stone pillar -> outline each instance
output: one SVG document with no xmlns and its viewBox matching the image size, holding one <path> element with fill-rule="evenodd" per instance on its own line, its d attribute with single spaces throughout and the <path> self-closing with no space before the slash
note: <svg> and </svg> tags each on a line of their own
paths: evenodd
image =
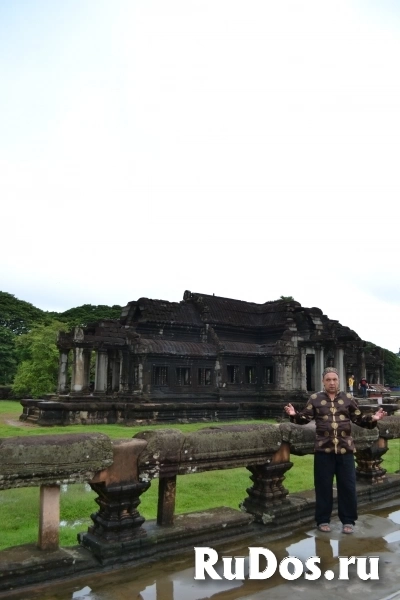
<svg viewBox="0 0 400 600">
<path fill-rule="evenodd" d="M 58 550 L 59 546 L 59 533 L 60 511 L 60 485 L 40 485 L 39 532 L 38 547 L 42 550 Z"/>
<path fill-rule="evenodd" d="M 138 368 L 138 384 L 140 391 L 143 391 L 143 363 L 139 363 Z"/>
<path fill-rule="evenodd" d="M 338 370 L 339 374 L 340 390 L 347 391 L 346 373 L 344 367 L 344 352 L 343 348 L 336 348 L 335 353 L 335 368 Z"/>
<path fill-rule="evenodd" d="M 81 391 L 87 392 L 89 391 L 90 385 L 90 372 L 91 354 L 91 350 L 85 349 L 83 352 L 83 390 Z"/>
<path fill-rule="evenodd" d="M 74 358 L 73 369 L 74 374 L 71 391 L 75 393 L 79 393 L 83 391 L 84 387 L 84 374 L 85 370 L 84 365 L 84 351 L 82 348 L 76 347 L 73 351 Z"/>
<path fill-rule="evenodd" d="M 64 351 L 60 351 L 59 363 L 58 386 L 58 394 L 66 394 L 68 391 L 68 359 L 69 351 L 62 350 Z"/>
<path fill-rule="evenodd" d="M 120 350 L 120 361 L 119 384 L 119 394 L 129 393 L 129 351 Z"/>
<path fill-rule="evenodd" d="M 307 382 L 306 361 L 306 349 L 302 347 L 300 351 L 301 353 L 301 389 L 305 391 L 307 391 Z"/>
<path fill-rule="evenodd" d="M 361 378 L 366 377 L 366 371 L 365 354 L 363 350 L 360 350 L 357 357 L 358 380 L 357 383 L 358 385 L 358 382 Z"/>
<path fill-rule="evenodd" d="M 324 370 L 324 348 L 322 347 L 317 349 L 316 348 L 315 357 L 315 391 L 319 391 L 322 390 L 322 374 Z"/>
<path fill-rule="evenodd" d="M 108 354 L 106 350 L 97 350 L 96 362 L 95 383 L 95 392 L 100 393 L 106 393 L 107 389 L 108 358 Z"/>
<path fill-rule="evenodd" d="M 113 358 L 112 365 L 112 391 L 114 392 L 118 392 L 120 388 L 120 363 L 119 356 L 118 352 L 116 352 Z"/>
<path fill-rule="evenodd" d="M 174 521 L 175 502 L 176 492 L 176 475 L 169 477 L 160 477 L 159 482 L 158 500 L 157 521 L 157 525 L 173 525 Z"/>
</svg>

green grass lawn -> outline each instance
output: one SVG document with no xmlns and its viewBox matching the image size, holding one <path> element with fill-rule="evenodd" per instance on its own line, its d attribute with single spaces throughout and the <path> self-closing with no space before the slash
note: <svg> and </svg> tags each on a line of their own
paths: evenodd
<svg viewBox="0 0 400 600">
<path fill-rule="evenodd" d="M 246 489 L 252 485 L 249 472 L 243 468 L 178 476 L 176 503 L 176 514 L 222 506 L 237 508 L 247 495 Z M 39 495 L 39 488 L 19 488 L 0 492 L 0 516 L 1 528 L 0 549 L 16 545 L 36 542 L 38 533 Z M 19 424 L 18 419 L 23 409 L 18 402 L 0 401 L 0 439 L 5 437 L 64 433 L 101 432 L 113 439 L 130 438 L 140 431 L 153 428 L 160 429 L 167 426 L 130 427 L 123 425 L 103 425 L 42 427 Z M 61 487 L 61 512 L 60 545 L 65 546 L 77 544 L 76 536 L 78 532 L 84 532 L 91 523 L 90 514 L 97 511 L 96 495 L 88 485 L 75 484 Z M 312 471 L 313 455 L 308 455 L 303 457 L 291 456 L 293 467 L 287 472 L 284 484 L 291 494 L 314 487 Z M 157 507 L 158 481 L 153 480 L 148 491 L 141 496 L 141 503 L 137 509 L 147 519 L 155 519 Z M 384 456 L 383 466 L 390 473 L 400 469 L 400 440 L 389 441 L 389 450 Z M 186 432 L 195 431 L 206 426 L 206 422 L 205 423 L 168 425 L 168 428 L 176 428 Z M 256 421 L 241 421 L 251 423 Z"/>
</svg>

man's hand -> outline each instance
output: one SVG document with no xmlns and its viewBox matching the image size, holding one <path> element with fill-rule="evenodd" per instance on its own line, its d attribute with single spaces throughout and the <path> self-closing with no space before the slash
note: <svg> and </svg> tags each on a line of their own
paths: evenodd
<svg viewBox="0 0 400 600">
<path fill-rule="evenodd" d="M 379 408 L 379 410 L 372 416 L 372 420 L 375 421 L 377 421 L 381 419 L 386 416 L 387 416 L 387 412 L 385 411 L 381 408 Z"/>
<path fill-rule="evenodd" d="M 294 416 L 296 413 L 296 412 L 293 406 L 289 403 L 288 405 L 284 407 L 285 412 L 290 416 Z"/>
</svg>

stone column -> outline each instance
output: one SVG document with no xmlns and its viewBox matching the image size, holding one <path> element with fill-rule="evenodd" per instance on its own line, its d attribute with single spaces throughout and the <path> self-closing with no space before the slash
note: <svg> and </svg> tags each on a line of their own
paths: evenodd
<svg viewBox="0 0 400 600">
<path fill-rule="evenodd" d="M 83 390 L 81 391 L 87 392 L 89 391 L 90 385 L 90 372 L 91 354 L 91 350 L 85 349 L 83 352 Z"/>
<path fill-rule="evenodd" d="M 119 361 L 120 365 L 119 376 L 119 394 L 124 394 L 129 393 L 129 351 L 125 349 L 119 351 Z"/>
<path fill-rule="evenodd" d="M 112 392 L 118 392 L 120 388 L 120 372 L 121 368 L 118 351 L 116 352 L 113 358 L 112 365 Z"/>
<path fill-rule="evenodd" d="M 60 351 L 59 365 L 58 384 L 58 394 L 66 394 L 68 391 L 68 359 L 69 351 L 62 350 L 64 351 Z"/>
<path fill-rule="evenodd" d="M 324 370 L 324 348 L 323 347 L 316 349 L 315 358 L 315 391 L 319 392 L 322 388 L 322 374 Z"/>
<path fill-rule="evenodd" d="M 344 352 L 343 348 L 336 348 L 335 353 L 335 366 L 339 373 L 340 390 L 347 391 L 347 387 L 346 376 L 344 366 Z"/>
<path fill-rule="evenodd" d="M 360 350 L 357 357 L 358 378 L 359 381 L 362 377 L 366 377 L 366 371 L 365 354 L 363 350 Z"/>
<path fill-rule="evenodd" d="M 106 393 L 107 389 L 107 383 L 108 361 L 108 354 L 106 350 L 97 350 L 96 362 L 95 383 L 95 393 Z"/>
<path fill-rule="evenodd" d="M 84 385 L 84 370 L 85 372 L 84 363 L 84 349 L 77 347 L 73 351 L 74 359 L 74 363 L 73 370 L 74 376 L 71 391 L 75 393 L 79 393 L 83 391 Z"/>
<path fill-rule="evenodd" d="M 305 348 L 301 348 L 300 353 L 301 351 L 301 389 L 305 391 L 307 391 L 307 381 L 306 360 L 306 350 Z"/>
</svg>

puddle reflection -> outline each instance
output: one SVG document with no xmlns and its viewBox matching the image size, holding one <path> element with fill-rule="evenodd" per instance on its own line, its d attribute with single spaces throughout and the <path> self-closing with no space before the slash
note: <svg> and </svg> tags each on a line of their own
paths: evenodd
<svg viewBox="0 0 400 600">
<path fill-rule="evenodd" d="M 240 600 L 261 597 L 263 592 L 286 583 L 277 570 L 273 576 L 265 580 L 229 580 L 225 579 L 213 580 L 207 576 L 204 581 L 194 581 L 194 551 L 181 556 L 169 558 L 138 567 L 123 568 L 118 571 L 86 576 L 78 582 L 43 588 L 29 594 L 30 600 L 195 600 L 216 599 L 231 600 Z M 246 545 L 242 542 L 226 543 L 218 549 L 220 561 L 214 567 L 220 575 L 223 567 L 222 556 L 245 557 L 245 576 L 248 575 L 248 547 L 262 547 L 270 550 L 274 553 L 279 564 L 282 559 L 288 556 L 297 557 L 304 563 L 310 556 L 319 556 L 321 560 L 320 566 L 322 571 L 337 568 L 339 556 L 370 556 L 394 554 L 399 555 L 399 546 L 394 543 L 400 541 L 400 506 L 389 506 L 388 508 L 371 510 L 360 517 L 357 527 L 358 532 L 350 536 L 341 533 L 341 525 L 336 520 L 332 525 L 332 533 L 328 536 L 310 527 L 299 529 L 293 534 L 272 541 L 262 535 L 246 541 Z M 265 568 L 266 562 L 264 558 L 260 562 L 260 572 Z M 20 596 L 13 596 L 17 600 L 26 599 L 22 592 Z M 292 580 L 292 586 L 300 583 Z"/>
</svg>

